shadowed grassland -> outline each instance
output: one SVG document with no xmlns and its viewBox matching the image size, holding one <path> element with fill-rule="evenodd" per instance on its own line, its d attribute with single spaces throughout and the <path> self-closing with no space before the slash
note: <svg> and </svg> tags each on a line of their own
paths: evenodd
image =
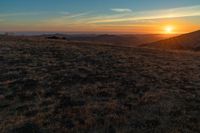
<svg viewBox="0 0 200 133">
<path fill-rule="evenodd" d="M 153 132 L 158 133 L 196 133 L 200 132 L 200 57 L 198 53 L 157 50 L 142 48 L 132 48 L 112 46 L 78 42 L 73 42 L 50 40 L 33 37 L 6 37 L 0 36 L 0 129 L 1 133 L 52 133 L 77 132 L 118 133 L 124 132 L 145 133 Z"/>
</svg>

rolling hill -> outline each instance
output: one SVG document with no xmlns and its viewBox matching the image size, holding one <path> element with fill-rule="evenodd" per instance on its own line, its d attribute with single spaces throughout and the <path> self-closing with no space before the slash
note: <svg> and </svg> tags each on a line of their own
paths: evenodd
<svg viewBox="0 0 200 133">
<path fill-rule="evenodd" d="M 120 132 L 125 133 L 180 133 L 178 132 L 196 133 L 200 132 L 200 128 L 199 124 L 200 120 L 199 114 L 200 108 L 200 59 L 200 55 L 196 52 L 162 51 L 157 49 L 153 49 L 136 47 L 128 47 L 105 45 L 101 45 L 94 43 L 60 40 L 51 40 L 38 37 L 18 37 L 0 36 L 0 129 L 0 133 L 72 133 L 76 132 L 85 133 L 116 133 Z"/>
<path fill-rule="evenodd" d="M 171 37 L 173 38 L 166 39 L 159 41 L 151 43 L 144 44 L 140 46 L 146 47 L 157 48 L 165 49 L 178 50 L 188 50 L 199 51 L 200 49 L 200 30 L 198 31 L 197 31 L 190 33 L 185 34 L 175 37 Z"/>
</svg>

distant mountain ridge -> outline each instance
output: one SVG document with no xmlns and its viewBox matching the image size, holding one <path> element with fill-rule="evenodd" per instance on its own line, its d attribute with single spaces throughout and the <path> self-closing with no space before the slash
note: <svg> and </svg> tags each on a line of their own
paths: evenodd
<svg viewBox="0 0 200 133">
<path fill-rule="evenodd" d="M 157 34 L 132 35 L 112 35 L 108 34 L 96 35 L 90 34 L 92 35 L 71 35 L 59 34 L 56 34 L 52 35 L 42 35 L 50 39 L 64 39 L 70 41 L 83 41 L 103 43 L 107 43 L 115 45 L 126 46 L 138 46 L 145 43 L 149 43 L 164 39 L 174 36 L 172 35 L 168 36 Z"/>
<path fill-rule="evenodd" d="M 176 37 L 171 37 L 173 38 L 166 39 L 159 41 L 151 43 L 147 43 L 140 46 L 146 47 L 157 48 L 165 49 L 178 50 L 188 50 L 199 51 L 200 49 L 200 30 L 197 31 L 181 35 Z"/>
</svg>

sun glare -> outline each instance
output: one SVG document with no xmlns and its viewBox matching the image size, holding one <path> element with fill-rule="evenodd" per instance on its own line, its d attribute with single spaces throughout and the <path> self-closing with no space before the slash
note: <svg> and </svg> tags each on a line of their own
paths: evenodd
<svg viewBox="0 0 200 133">
<path fill-rule="evenodd" d="M 166 34 L 172 34 L 174 31 L 174 27 L 172 26 L 166 26 L 164 30 Z"/>
</svg>

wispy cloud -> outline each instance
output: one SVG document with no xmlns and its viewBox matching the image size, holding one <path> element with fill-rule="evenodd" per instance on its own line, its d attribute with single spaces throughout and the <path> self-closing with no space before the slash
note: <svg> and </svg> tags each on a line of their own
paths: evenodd
<svg viewBox="0 0 200 133">
<path fill-rule="evenodd" d="M 123 15 L 122 14 L 116 15 L 115 15 L 113 19 L 113 15 L 104 16 L 96 18 L 91 19 L 89 23 L 97 24 L 102 23 L 114 23 L 135 21 L 146 20 L 162 19 L 173 18 L 191 17 L 194 16 L 200 16 L 200 5 L 196 5 L 198 6 L 183 7 L 170 9 L 162 10 L 155 10 L 139 12 L 134 12 L 134 16 L 132 13 Z"/>
<path fill-rule="evenodd" d="M 63 27 L 75 25 L 82 24 L 82 25 L 86 23 L 83 22 L 83 19 L 88 18 L 88 16 L 90 13 L 90 12 L 74 13 L 64 12 L 60 12 L 61 15 L 59 16 L 54 17 L 40 21 L 43 25 L 48 25 L 48 26 L 50 25 L 55 27 L 55 26 L 59 27 Z"/>
<path fill-rule="evenodd" d="M 63 17 L 70 18 L 78 18 L 86 16 L 90 14 L 90 12 L 82 12 L 84 13 L 79 13 L 69 14 Z"/>
<path fill-rule="evenodd" d="M 122 13 L 131 12 L 132 12 L 132 10 L 127 8 L 114 8 L 110 10 L 116 12 Z"/>
</svg>

